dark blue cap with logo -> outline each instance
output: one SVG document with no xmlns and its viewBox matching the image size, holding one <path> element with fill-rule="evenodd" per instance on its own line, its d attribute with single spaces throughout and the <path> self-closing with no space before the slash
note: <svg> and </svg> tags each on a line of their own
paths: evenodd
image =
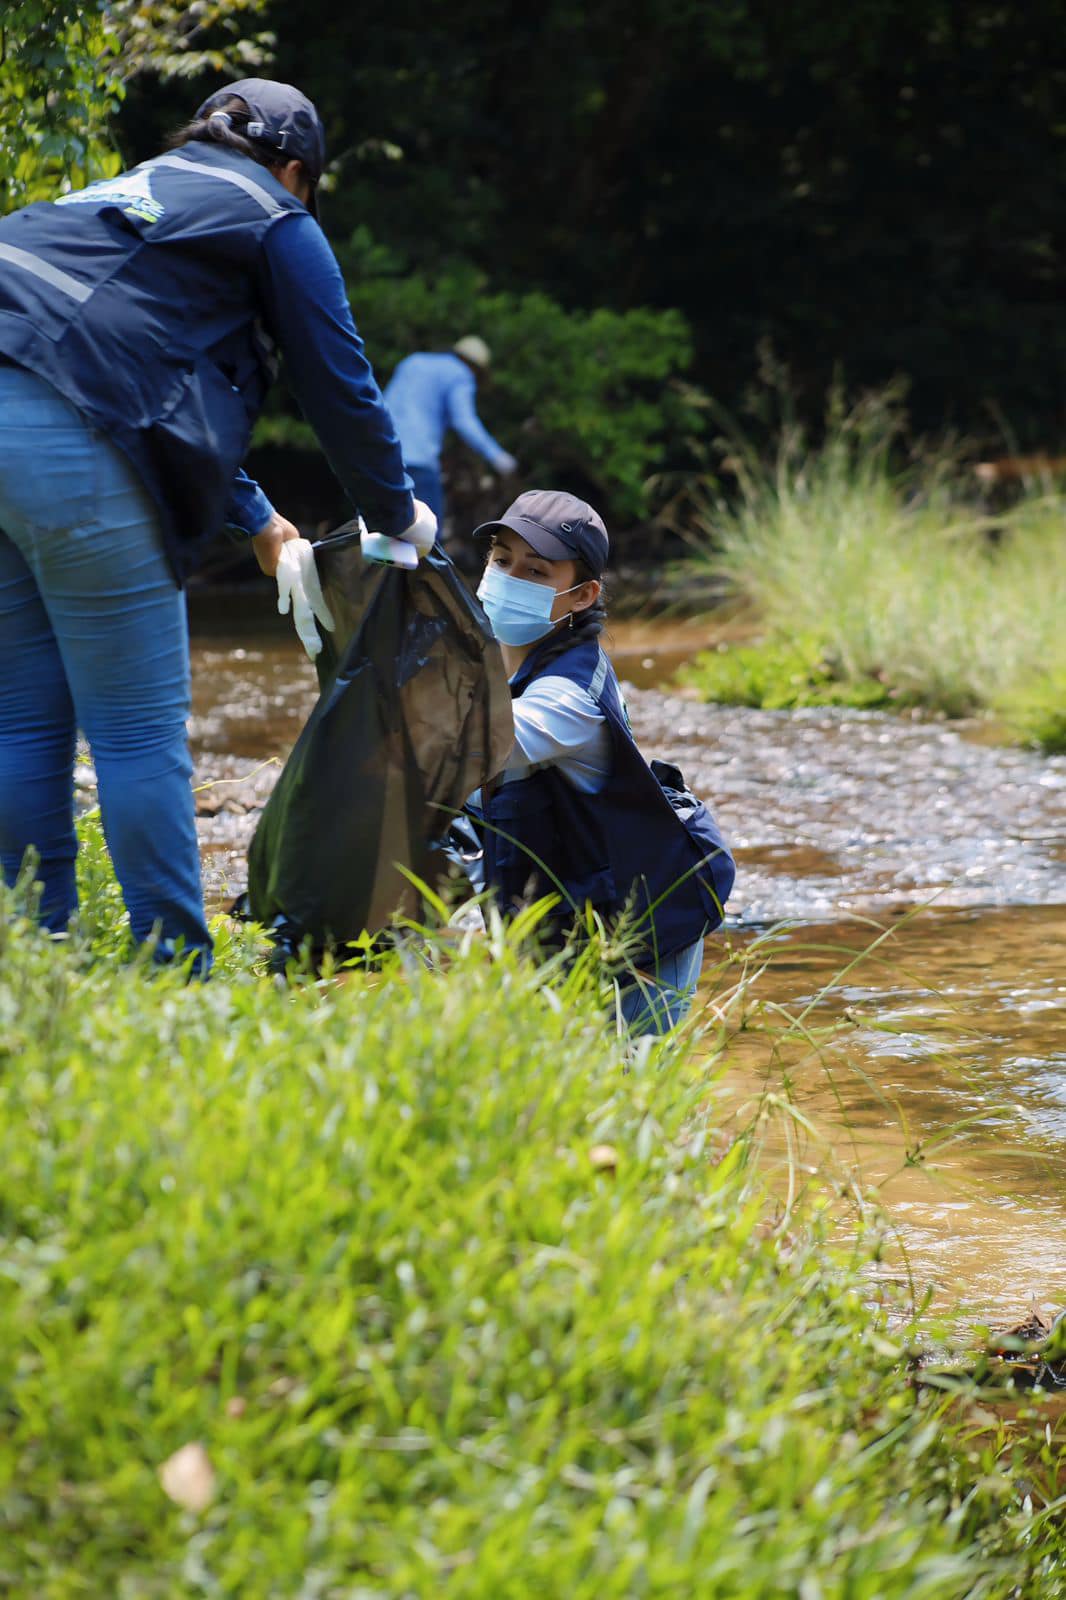
<svg viewBox="0 0 1066 1600">
<path fill-rule="evenodd" d="M 210 95 L 197 110 L 197 119 L 206 118 L 214 111 L 222 109 L 230 98 L 239 97 L 248 105 L 250 116 L 247 126 L 239 130 L 252 142 L 276 152 L 282 161 L 297 159 L 302 162 L 312 184 L 317 184 L 325 166 L 325 142 L 323 125 L 314 105 L 300 90 L 286 83 L 258 78 L 248 78 L 234 82 Z"/>
<path fill-rule="evenodd" d="M 473 531 L 475 536 L 491 535 L 497 528 L 507 528 L 516 533 L 538 554 L 549 560 L 582 559 L 596 578 L 601 575 L 607 564 L 609 549 L 607 530 L 601 517 L 586 501 L 563 491 L 529 490 L 520 495 L 499 518 L 481 525 Z"/>
</svg>

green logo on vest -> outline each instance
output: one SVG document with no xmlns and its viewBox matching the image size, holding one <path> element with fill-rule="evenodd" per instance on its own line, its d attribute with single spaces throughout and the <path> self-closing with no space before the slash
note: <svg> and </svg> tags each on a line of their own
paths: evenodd
<svg viewBox="0 0 1066 1600">
<path fill-rule="evenodd" d="M 56 205 L 84 203 L 98 205 L 109 203 L 119 207 L 126 213 L 148 223 L 158 222 L 165 213 L 165 206 L 152 195 L 149 169 L 140 168 L 111 179 L 99 181 L 80 191 L 58 197 Z"/>
</svg>

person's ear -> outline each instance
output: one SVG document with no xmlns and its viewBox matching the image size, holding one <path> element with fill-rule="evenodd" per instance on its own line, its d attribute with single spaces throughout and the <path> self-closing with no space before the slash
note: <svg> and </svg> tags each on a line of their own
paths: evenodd
<svg viewBox="0 0 1066 1600">
<path fill-rule="evenodd" d="M 286 162 L 278 163 L 274 170 L 278 179 L 289 192 L 306 204 L 311 192 L 311 187 L 303 162 L 295 158 Z"/>
<path fill-rule="evenodd" d="M 589 579 L 574 594 L 571 607 L 571 611 L 582 611 L 591 607 L 600 596 L 602 585 L 598 579 Z"/>
</svg>

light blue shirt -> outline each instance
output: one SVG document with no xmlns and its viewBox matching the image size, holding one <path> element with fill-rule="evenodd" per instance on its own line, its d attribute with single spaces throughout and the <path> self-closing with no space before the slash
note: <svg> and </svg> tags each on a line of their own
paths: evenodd
<svg viewBox="0 0 1066 1600">
<path fill-rule="evenodd" d="M 611 771 L 611 735 L 602 711 L 587 690 L 565 677 L 547 674 L 534 680 L 522 695 L 512 702 L 515 736 L 513 751 L 501 775 L 501 783 L 514 782 L 548 766 L 555 766 L 579 792 L 591 794 L 602 788 Z M 481 811 L 480 789 L 467 802 L 474 810 Z"/>
<path fill-rule="evenodd" d="M 548 674 L 536 678 L 512 705 L 515 729 L 515 746 L 501 777 L 504 783 L 526 777 L 544 767 L 555 766 L 579 792 L 594 794 L 605 782 L 611 770 L 611 735 L 603 713 L 588 691 L 567 678 Z"/>
<path fill-rule="evenodd" d="M 453 353 L 416 352 L 399 363 L 385 391 L 385 400 L 399 436 L 405 464 L 423 467 L 438 467 L 445 434 L 451 427 L 494 468 L 500 471 L 510 463 L 511 457 L 488 432 L 476 412 L 476 377 L 468 365 Z"/>
</svg>

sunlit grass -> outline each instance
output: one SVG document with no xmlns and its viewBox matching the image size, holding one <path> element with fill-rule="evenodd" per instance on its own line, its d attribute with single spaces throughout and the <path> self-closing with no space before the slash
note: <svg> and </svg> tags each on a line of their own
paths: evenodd
<svg viewBox="0 0 1066 1600">
<path fill-rule="evenodd" d="M 1034 490 L 992 520 L 969 500 L 951 458 L 918 459 L 900 468 L 895 459 L 899 416 L 889 400 L 873 398 L 848 411 L 837 403 L 821 447 L 811 450 L 800 431 L 785 429 L 777 461 L 769 468 L 740 441 L 730 460 L 739 482 L 739 496 L 707 505 L 702 560 L 729 579 L 736 595 L 749 603 L 764 634 L 763 646 L 705 654 L 686 674 L 709 697 L 783 706 L 797 704 L 921 705 L 954 716 L 989 710 L 1020 735 L 1056 748 L 1066 742 L 1066 632 L 1061 623 L 1066 610 L 1066 498 Z"/>
<path fill-rule="evenodd" d="M 862 1600 L 1042 1599 L 1060 1592 L 1062 1541 L 1042 1500 L 1032 1513 L 1033 1453 L 988 1415 L 977 1429 L 954 1381 L 941 1390 L 913 1382 L 906 1301 L 874 1308 L 867 1273 L 877 1234 L 834 1246 L 829 1198 L 813 1186 L 783 1207 L 765 1193 L 747 1133 L 723 1140 L 713 1114 L 731 1030 L 755 977 L 724 968 L 714 1004 L 682 1037 L 631 1047 L 604 1016 L 610 986 L 593 958 L 568 969 L 490 917 L 487 933 L 417 933 L 373 964 L 279 983 L 263 974 L 255 929 L 230 941 L 211 984 L 120 957 L 121 920 L 98 882 L 80 934 L 59 945 L 37 932 L 9 894 L 0 898 L 0 1587 L 15 1598 L 120 1595 L 568 1597 L 817 1595 Z M 189 1444 L 199 1467 L 183 1493 L 163 1464 Z M 104 872 L 90 825 L 82 885 Z"/>
</svg>

